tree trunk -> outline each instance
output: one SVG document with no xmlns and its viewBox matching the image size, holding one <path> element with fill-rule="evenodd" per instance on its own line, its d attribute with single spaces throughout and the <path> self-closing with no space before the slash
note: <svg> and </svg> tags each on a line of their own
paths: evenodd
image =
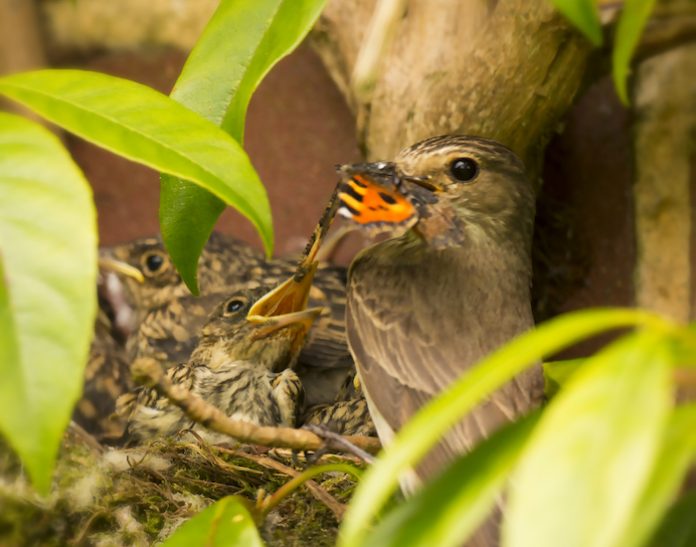
<svg viewBox="0 0 696 547">
<path fill-rule="evenodd" d="M 590 50 L 587 41 L 568 25 L 546 0 L 467 1 L 453 0 L 410 0 L 403 16 L 394 19 L 393 39 L 375 67 L 373 91 L 366 101 L 359 101 L 351 84 L 351 75 L 375 5 L 374 0 L 331 0 L 313 34 L 313 42 L 331 74 L 357 113 L 359 138 L 369 158 L 390 158 L 402 147 L 432 135 L 448 133 L 467 133 L 497 139 L 515 150 L 536 173 L 543 148 L 572 102 L 581 85 Z"/>
</svg>

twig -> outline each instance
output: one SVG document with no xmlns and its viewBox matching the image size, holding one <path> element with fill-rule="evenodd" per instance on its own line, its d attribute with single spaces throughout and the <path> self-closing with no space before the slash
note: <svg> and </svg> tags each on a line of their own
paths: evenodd
<svg viewBox="0 0 696 547">
<path fill-rule="evenodd" d="M 229 436 L 238 441 L 272 447 L 290 448 L 297 450 L 316 450 L 327 447 L 332 450 L 346 451 L 344 447 L 329 439 L 325 441 L 320 437 L 306 430 L 281 427 L 260 426 L 252 423 L 231 419 L 218 409 L 179 385 L 174 385 L 165 374 L 157 361 L 149 358 L 135 360 L 132 366 L 133 373 L 140 381 L 154 387 L 176 405 L 191 419 L 215 431 Z M 344 440 L 372 454 L 376 454 L 381 447 L 378 438 L 363 436 L 346 436 Z"/>
<path fill-rule="evenodd" d="M 325 440 L 329 440 L 337 446 L 340 446 L 345 451 L 353 454 L 364 461 L 370 464 L 374 462 L 373 456 L 369 454 L 356 445 L 352 444 L 340 435 L 325 428 L 313 424 L 309 424 L 303 427 L 309 431 L 316 434 Z"/>
<path fill-rule="evenodd" d="M 291 477 L 294 479 L 300 476 L 301 473 L 290 467 L 283 464 L 272 458 L 264 456 L 255 455 L 223 447 L 216 446 L 215 449 L 240 457 L 247 458 L 262 466 L 272 469 Z M 303 483 L 311 494 L 319 501 L 327 506 L 332 512 L 338 521 L 341 521 L 345 510 L 345 505 L 337 501 L 334 497 L 312 480 L 305 480 Z M 273 494 L 265 498 L 265 500 L 277 496 L 281 489 L 285 488 L 289 482 Z M 266 513 L 269 509 L 267 504 L 272 502 L 263 501 Z"/>
<path fill-rule="evenodd" d="M 257 509 L 265 516 L 284 499 L 301 486 L 305 484 L 313 483 L 318 490 L 320 488 L 311 479 L 317 475 L 329 472 L 338 472 L 349 473 L 355 475 L 355 469 L 346 464 L 328 464 L 326 465 L 313 467 L 305 470 L 301 473 L 295 472 L 293 478 L 282 486 L 272 494 L 265 497 L 257 504 Z M 330 502 L 326 499 L 318 499 L 326 504 L 332 511 L 338 520 L 341 521 L 346 508 L 325 491 L 321 490 L 322 496 L 330 498 Z"/>
</svg>

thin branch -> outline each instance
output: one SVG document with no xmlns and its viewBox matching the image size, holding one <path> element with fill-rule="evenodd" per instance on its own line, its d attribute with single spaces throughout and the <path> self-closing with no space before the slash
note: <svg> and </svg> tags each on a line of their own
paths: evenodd
<svg viewBox="0 0 696 547">
<path fill-rule="evenodd" d="M 290 448 L 296 450 L 318 450 L 324 448 L 341 451 L 345 450 L 344 445 L 340 445 L 329 439 L 325 440 L 313 433 L 306 430 L 283 427 L 260 426 L 252 423 L 231 419 L 218 409 L 179 385 L 174 385 L 164 373 L 159 363 L 151 357 L 135 360 L 132 367 L 133 373 L 140 381 L 154 387 L 182 410 L 188 417 L 212 430 L 229 436 L 240 442 L 249 443 L 272 447 Z M 363 436 L 344 436 L 343 440 L 375 455 L 381 448 L 378 438 Z"/>
<path fill-rule="evenodd" d="M 318 466 L 307 469 L 300 473 L 293 470 L 293 478 L 278 489 L 272 494 L 265 497 L 257 504 L 257 508 L 264 517 L 284 499 L 291 494 L 302 485 L 306 485 L 319 501 L 323 502 L 334 514 L 339 522 L 342 520 L 345 510 L 345 506 L 341 504 L 332 496 L 319 487 L 315 482 L 311 480 L 314 476 L 329 472 L 341 472 L 355 475 L 355 469 L 346 464 L 326 464 L 328 465 Z"/>
<path fill-rule="evenodd" d="M 290 467 L 270 457 L 249 454 L 244 452 L 220 446 L 215 446 L 214 449 L 240 457 L 249 459 L 262 466 L 275 470 L 293 478 L 300 476 L 301 473 Z M 307 480 L 304 483 L 310 493 L 319 501 L 325 504 L 332 512 L 338 521 L 341 522 L 345 509 L 345 505 L 337 501 L 334 497 L 312 480 Z M 278 491 L 276 493 L 266 498 L 276 495 Z"/>
</svg>

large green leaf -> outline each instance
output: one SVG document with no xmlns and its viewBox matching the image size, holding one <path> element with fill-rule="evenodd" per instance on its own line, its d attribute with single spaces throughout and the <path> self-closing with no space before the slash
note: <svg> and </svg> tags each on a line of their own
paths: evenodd
<svg viewBox="0 0 696 547">
<path fill-rule="evenodd" d="M 246 154 L 237 142 L 217 126 L 164 95 L 148 87 L 126 80 L 93 72 L 74 70 L 42 70 L 0 78 L 0 92 L 30 108 L 49 120 L 85 139 L 125 157 L 164 172 L 191 180 L 231 205 L 248 218 L 258 230 L 268 251 L 272 250 L 273 240 L 270 208 L 265 191 Z"/>
<path fill-rule="evenodd" d="M 670 418 L 655 466 L 634 513 L 633 520 L 618 545 L 622 547 L 635 547 L 643 545 L 657 526 L 660 518 L 677 495 L 685 476 L 696 457 L 696 404 L 693 403 L 676 409 Z M 693 532 L 696 536 L 696 510 L 691 514 L 694 525 Z"/>
<path fill-rule="evenodd" d="M 171 95 L 175 99 L 220 126 L 240 143 L 243 139 L 246 110 L 252 94 L 267 72 L 283 57 L 295 48 L 309 31 L 327 0 L 258 0 L 251 2 L 236 0 L 224 0 L 219 6 L 189 57 Z M 164 175 L 161 180 L 160 221 L 164 241 L 175 265 L 189 287 L 196 293 L 197 288 L 196 273 L 197 259 L 224 207 L 223 203 L 210 193 L 183 180 Z"/>
<path fill-rule="evenodd" d="M 582 31 L 589 40 L 596 46 L 602 45 L 602 33 L 597 6 L 596 0 L 551 0 L 555 7 L 577 28 Z"/>
<path fill-rule="evenodd" d="M 503 544 L 507 547 L 587 547 L 614 547 L 630 529 L 632 515 L 653 469 L 671 405 L 670 362 L 668 349 L 663 332 L 645 331 L 625 337 L 587 361 L 549 405 L 530 439 L 513 479 L 503 530 Z"/>
<path fill-rule="evenodd" d="M 618 95 L 624 104 L 628 104 L 627 80 L 631 58 L 639 40 L 642 31 L 646 24 L 656 0 L 625 0 L 622 13 L 617 26 L 613 54 L 613 78 Z"/>
<path fill-rule="evenodd" d="M 574 313 L 557 318 L 518 338 L 492 354 L 470 370 L 445 391 L 422 408 L 404 427 L 391 444 L 368 470 L 358 487 L 344 519 L 339 541 L 342 546 L 356 546 L 361 544 L 372 520 L 397 486 L 399 477 L 430 450 L 441 436 L 486 396 L 536 361 L 577 341 L 608 329 L 637 325 L 651 325 L 657 328 L 671 328 L 659 317 L 642 310 L 592 310 Z"/>
<path fill-rule="evenodd" d="M 17 116 L 0 113 L 0 251 L 4 269 L 0 269 L 0 430 L 20 456 L 37 487 L 45 492 L 50 485 L 52 470 L 62 434 L 69 421 L 73 406 L 79 397 L 96 308 L 96 276 L 97 250 L 96 217 L 90 189 L 82 174 L 55 136 L 40 126 Z"/>
<path fill-rule="evenodd" d="M 221 499 L 181 525 L 162 545 L 162 547 L 189 547 L 194 546 L 217 547 L 263 547 L 263 543 L 252 519 L 240 498 L 233 496 L 229 496 Z"/>
<path fill-rule="evenodd" d="M 650 544 L 651 547 L 693 547 L 696 543 L 696 492 L 692 491 L 687 494 L 674 505 L 666 516 Z"/>
<path fill-rule="evenodd" d="M 503 428 L 479 445 L 470 453 L 456 460 L 444 473 L 386 516 L 369 535 L 364 543 L 365 547 L 401 547 L 407 545 L 414 547 L 443 547 L 463 545 L 467 537 L 482 523 L 500 495 L 506 480 L 538 418 L 536 413 Z"/>
</svg>

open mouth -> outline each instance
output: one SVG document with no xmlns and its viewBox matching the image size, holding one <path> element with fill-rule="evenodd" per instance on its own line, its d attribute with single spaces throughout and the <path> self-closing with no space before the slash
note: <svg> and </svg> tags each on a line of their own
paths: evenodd
<svg viewBox="0 0 696 547">
<path fill-rule="evenodd" d="M 322 219 L 315 230 L 306 253 L 292 276 L 263 296 L 253 304 L 247 315 L 247 320 L 260 326 L 254 337 L 261 337 L 282 328 L 292 325 L 301 325 L 305 333 L 309 331 L 314 322 L 322 312 L 324 308 L 307 308 L 311 287 L 318 265 L 316 257 L 327 230 L 329 223 Z M 325 217 L 329 217 L 334 213 L 327 209 Z"/>
<path fill-rule="evenodd" d="M 131 302 L 130 294 L 127 286 L 119 275 L 124 275 L 142 282 L 143 278 L 141 273 L 131 266 L 111 259 L 107 261 L 100 258 L 99 263 L 100 270 L 97 287 L 100 306 L 111 319 L 115 332 L 119 338 L 125 340 L 133 331 L 135 327 L 136 314 Z M 138 275 L 133 275 L 133 269 Z"/>
</svg>

